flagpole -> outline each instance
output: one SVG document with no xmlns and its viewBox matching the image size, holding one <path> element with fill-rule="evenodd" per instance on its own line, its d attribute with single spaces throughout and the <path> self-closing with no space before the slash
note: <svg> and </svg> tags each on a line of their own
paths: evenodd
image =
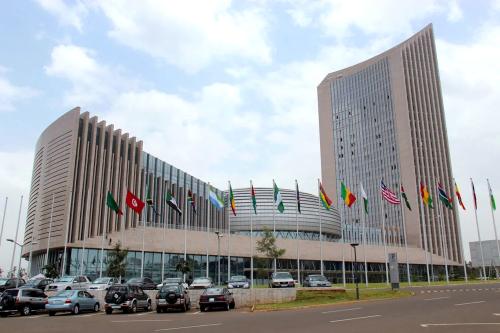
<svg viewBox="0 0 500 333">
<path fill-rule="evenodd" d="M 100 269 L 99 278 L 102 278 L 103 263 L 104 253 L 104 248 L 105 236 L 107 232 L 108 215 L 110 214 L 110 211 L 108 206 L 106 205 L 108 211 L 105 215 L 105 219 L 102 232 L 101 246 L 100 257 Z M 48 248 L 47 250 L 47 258 L 48 256 Z M 49 237 L 49 242 L 50 240 L 50 235 Z"/>
<path fill-rule="evenodd" d="M 68 210 L 67 208 L 67 213 L 68 219 L 65 232 L 65 236 L 63 254 L 63 261 L 61 267 L 61 277 L 63 277 L 66 271 L 66 270 L 67 248 L 69 228 L 69 223 L 71 207 L 71 200 L 73 193 L 72 189 L 70 192 L 70 200 L 68 200 L 67 204 Z"/>
<path fill-rule="evenodd" d="M 276 233 L 275 216 L 276 204 L 276 200 L 274 197 L 275 185 L 276 187 L 275 182 L 273 178 L 273 210 L 272 208 L 273 214 L 273 236 L 276 240 Z M 277 261 L 275 257 L 273 260 L 273 269 L 275 274 L 277 270 Z"/>
<path fill-rule="evenodd" d="M 458 226 L 459 230 L 459 239 L 461 246 L 462 258 L 464 270 L 464 274 L 465 282 L 468 283 L 467 269 L 466 264 L 465 258 L 464 249 L 462 238 L 462 232 L 459 213 L 458 204 L 457 206 L 458 201 L 458 197 L 456 194 L 454 197 L 454 209 L 456 209 L 456 213 Z M 459 193 L 458 188 L 455 179 L 453 179 L 453 182 L 455 186 L 455 191 Z"/>
<path fill-rule="evenodd" d="M 322 224 L 321 209 L 320 204 L 321 206 L 320 200 L 321 202 L 320 187 L 320 181 L 318 177 L 318 206 L 317 204 L 318 209 L 317 209 L 319 221 L 319 232 L 320 252 L 320 273 L 322 276 L 324 272 L 323 263 L 323 249 L 322 238 L 323 240 L 322 233 Z"/>
<path fill-rule="evenodd" d="M 254 284 L 254 271 L 253 250 L 253 214 L 251 210 L 253 208 L 250 208 L 250 252 L 251 256 L 250 261 L 251 270 L 250 274 L 251 278 L 251 287 L 253 290 Z M 251 190 L 250 196 L 251 206 L 253 206 L 252 191 L 253 187 L 252 180 L 250 180 L 250 192 Z"/>
<path fill-rule="evenodd" d="M 295 214 L 296 226 L 296 237 L 297 243 L 296 241 L 297 261 L 297 280 L 300 285 L 300 260 L 299 241 L 299 227 L 298 220 L 299 200 L 299 195 L 298 184 L 297 180 L 295 180 L 297 193 L 296 196 L 296 210 Z"/>
<path fill-rule="evenodd" d="M 366 236 L 365 221 L 365 217 L 363 212 L 364 201 L 362 205 L 358 205 L 360 206 L 360 212 L 362 224 L 362 236 L 363 250 L 364 262 L 365 280 L 365 284 L 367 288 L 368 286 L 368 278 L 367 267 L 366 246 Z M 362 193 L 364 193 L 364 190 L 360 182 L 360 185 Z M 362 197 L 363 201 L 365 200 L 366 199 Z"/>
<path fill-rule="evenodd" d="M 146 205 L 146 217 L 144 221 L 143 219 L 143 224 L 142 243 L 142 251 L 141 270 L 141 278 L 143 277 L 144 269 L 145 250 L 145 236 L 147 217 L 147 213 L 149 209 L 149 205 Z M 126 225 L 123 225 L 123 229 L 125 226 Z"/>
<path fill-rule="evenodd" d="M 187 204 L 188 206 L 187 197 L 187 193 L 185 190 L 184 205 L 184 262 L 187 263 L 187 219 L 188 211 Z M 185 278 L 185 274 L 183 274 L 184 276 L 184 280 Z"/>
<path fill-rule="evenodd" d="M 344 226 L 343 219 L 343 211 L 345 208 L 344 206 L 339 204 L 338 206 L 339 208 L 340 213 L 341 239 L 341 245 L 342 265 L 342 276 L 343 286 L 345 289 L 346 285 L 345 264 L 344 245 L 344 232 L 343 224 Z M 341 181 L 340 179 L 337 179 L 337 183 Z"/>
<path fill-rule="evenodd" d="M 228 207 L 228 233 L 227 252 L 227 259 L 228 263 L 226 264 L 228 265 L 227 280 L 229 281 L 231 274 L 231 255 L 230 251 L 231 241 L 231 216 L 232 208 L 230 200 L 230 194 L 228 191 L 228 202 L 230 207 Z M 230 187 L 230 183 L 229 181 L 229 185 Z"/>
<path fill-rule="evenodd" d="M 162 259 L 161 278 L 161 282 L 163 282 L 165 277 L 164 276 L 165 255 L 166 233 L 166 226 L 168 222 L 168 209 L 169 208 L 165 207 L 165 203 L 163 203 L 164 210 L 162 210 L 162 214 L 161 218 L 163 219 L 163 227 L 162 248 Z M 162 193 L 164 196 L 165 190 L 165 183 L 163 183 L 163 189 Z M 164 199 L 165 198 L 161 199 L 164 200 Z M 185 282 L 185 280 L 182 281 Z M 167 217 L 164 216 L 166 215 Z"/>
<path fill-rule="evenodd" d="M 441 240 L 442 254 L 444 258 L 445 271 L 446 281 L 448 285 L 449 283 L 448 267 L 447 260 L 447 248 L 445 248 L 446 243 L 444 238 L 445 238 L 444 226 L 443 217 L 444 214 L 443 209 L 443 203 L 441 202 L 439 206 L 438 216 L 439 222 L 439 227 L 441 235 L 440 236 Z M 435 181 L 435 187 L 438 191 L 438 197 L 439 201 L 441 201 L 441 197 L 439 195 L 439 191 L 437 181 Z"/>
<path fill-rule="evenodd" d="M 14 240 L 17 242 L 18 232 L 20 223 L 22 206 L 23 199 L 23 195 L 21 195 L 21 197 L 19 209 L 17 226 Z M 14 260 L 16 249 L 16 243 L 14 243 L 13 251 L 11 261 L 10 270 L 12 274 L 13 268 Z M 17 275 L 19 275 L 19 266 L 17 269 Z M 22 246 L 20 250 L 22 253 Z"/>
<path fill-rule="evenodd" d="M 209 241 L 210 225 L 211 209 L 210 198 L 207 198 L 207 221 L 206 240 L 206 276 L 208 279 L 209 275 Z M 210 183 L 208 183 L 209 197 L 210 195 Z"/>
<path fill-rule="evenodd" d="M 423 199 L 421 196 L 421 194 L 417 188 L 417 197 L 421 198 L 420 202 L 421 214 L 421 218 L 423 222 L 423 230 L 424 236 L 423 234 L 424 240 L 424 248 L 426 264 L 426 269 L 428 284 L 430 285 L 431 279 L 430 281 L 429 260 L 429 252 L 428 250 L 429 246 L 427 236 L 427 225 L 425 222 L 425 217 Z M 420 186 L 422 186 L 422 182 L 420 179 Z"/>
<path fill-rule="evenodd" d="M 493 193 L 490 184 L 489 179 L 487 179 L 488 188 L 489 190 L 490 200 L 490 204 L 492 219 L 492 221 L 494 229 L 496 243 L 497 247 L 497 251 L 500 259 L 500 246 L 498 240 L 496 224 L 495 219 L 493 201 Z M 496 276 L 497 280 L 499 277 L 499 273 L 497 269 L 495 269 Z"/>
<path fill-rule="evenodd" d="M 5 200 L 4 208 L 3 212 L 2 223 L 0 231 L 0 249 L 1 247 L 1 243 L 3 238 L 4 222 L 5 224 L 6 210 L 8 201 L 8 197 L 6 197 Z"/>
<path fill-rule="evenodd" d="M 486 280 L 486 273 L 484 259 L 482 243 L 481 239 L 479 226 L 478 222 L 477 211 L 477 201 L 475 193 L 475 191 L 473 183 L 472 178 L 470 178 L 472 188 L 474 197 L 474 205 L 475 219 L 477 230 L 478 237 L 480 249 L 481 258 L 482 264 L 483 276 Z"/>
<path fill-rule="evenodd" d="M 389 284 L 388 260 L 387 249 L 386 237 L 385 222 L 385 217 L 384 202 L 383 197 L 381 192 L 380 196 L 381 204 L 381 210 L 382 216 L 381 214 L 382 222 L 382 234 L 384 249 L 384 258 L 385 266 L 386 280 L 386 284 Z"/>
<path fill-rule="evenodd" d="M 405 252 L 407 271 L 407 277 L 408 285 L 411 286 L 411 281 L 410 270 L 408 252 L 407 240 L 407 236 L 405 220 L 405 209 L 403 205 L 403 200 L 401 200 L 400 206 L 401 204 L 402 222 L 404 238 Z M 400 187 L 401 185 L 401 178 L 400 180 Z M 405 200 L 405 204 L 406 206 L 406 202 Z"/>
</svg>

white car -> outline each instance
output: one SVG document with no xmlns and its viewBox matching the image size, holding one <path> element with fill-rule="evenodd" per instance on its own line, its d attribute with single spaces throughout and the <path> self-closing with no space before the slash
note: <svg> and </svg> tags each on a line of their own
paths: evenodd
<svg viewBox="0 0 500 333">
<path fill-rule="evenodd" d="M 161 283 L 157 285 L 157 289 L 160 290 L 163 285 L 181 285 L 186 289 L 188 289 L 188 285 L 187 283 L 182 281 L 182 278 L 166 278 Z"/>
<path fill-rule="evenodd" d="M 111 277 L 101 277 L 103 278 L 98 278 L 92 282 L 88 288 L 88 290 L 108 290 L 108 289 L 111 285 L 118 284 L 119 282 L 117 278 Z"/>
<path fill-rule="evenodd" d="M 89 279 L 85 276 L 66 276 L 55 280 L 55 282 L 47 286 L 46 291 L 48 292 L 52 291 L 69 290 L 75 289 L 84 290 L 88 289 L 91 283 Z"/>
<path fill-rule="evenodd" d="M 195 278 L 189 287 L 189 289 L 204 289 L 213 287 L 213 283 L 211 278 Z"/>
<path fill-rule="evenodd" d="M 295 282 L 292 276 L 289 272 L 276 272 L 272 274 L 270 284 L 269 282 L 269 287 L 272 288 L 278 288 L 289 287 L 294 288 L 295 286 Z"/>
</svg>

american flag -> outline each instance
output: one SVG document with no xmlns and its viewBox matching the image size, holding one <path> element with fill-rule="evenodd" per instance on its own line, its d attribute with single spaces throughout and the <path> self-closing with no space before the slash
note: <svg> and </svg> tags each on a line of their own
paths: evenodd
<svg viewBox="0 0 500 333">
<path fill-rule="evenodd" d="M 388 202 L 395 205 L 400 204 L 401 202 L 397 195 L 394 193 L 385 185 L 383 181 L 381 181 L 381 193 L 383 198 Z"/>
</svg>

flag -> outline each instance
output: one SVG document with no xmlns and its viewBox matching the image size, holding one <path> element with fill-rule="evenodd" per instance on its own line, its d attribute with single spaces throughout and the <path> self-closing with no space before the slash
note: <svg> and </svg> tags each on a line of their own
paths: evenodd
<svg viewBox="0 0 500 333">
<path fill-rule="evenodd" d="M 393 192 L 385 185 L 383 181 L 381 181 L 381 192 L 383 199 L 392 204 L 397 205 L 401 203 L 401 202 L 397 195 Z"/>
<path fill-rule="evenodd" d="M 278 211 L 281 213 L 283 213 L 285 208 L 284 205 L 282 198 L 281 193 L 278 187 L 274 181 L 273 179 L 274 197 L 274 202 L 277 206 Z"/>
<path fill-rule="evenodd" d="M 321 183 L 320 181 L 319 184 L 319 196 L 322 203 L 324 207 L 328 210 L 329 210 L 332 204 L 332 201 L 328 196 Z"/>
<path fill-rule="evenodd" d="M 223 201 L 213 190 L 211 186 L 210 185 L 209 195 L 209 199 L 212 204 L 218 209 L 223 209 L 224 205 Z"/>
<path fill-rule="evenodd" d="M 180 215 L 182 215 L 182 212 L 180 208 L 179 208 L 176 200 L 172 193 L 169 191 L 167 191 L 166 197 L 166 201 L 169 206 L 173 209 Z"/>
<path fill-rule="evenodd" d="M 453 209 L 452 203 L 451 202 L 451 198 L 447 196 L 446 192 L 445 192 L 444 188 L 441 183 L 438 183 L 438 190 L 439 198 L 441 201 L 447 208 L 452 209 Z"/>
<path fill-rule="evenodd" d="M 296 198 L 297 212 L 300 213 L 301 213 L 301 208 L 300 197 L 298 184 L 297 180 L 295 180 L 296 184 Z"/>
<path fill-rule="evenodd" d="M 253 186 L 253 184 L 250 180 L 251 190 L 251 198 L 254 211 L 255 214 L 257 214 L 257 206 L 255 190 Z"/>
<path fill-rule="evenodd" d="M 407 208 L 411 211 L 411 207 L 405 192 L 403 185 L 401 183 L 401 194 L 405 202 Z"/>
<path fill-rule="evenodd" d="M 195 200 L 194 196 L 191 190 L 188 190 L 188 195 L 187 199 L 188 203 L 192 206 L 193 212 L 196 213 L 196 209 Z"/>
<path fill-rule="evenodd" d="M 149 190 L 149 186 L 150 185 L 146 184 L 146 202 L 148 205 L 149 206 L 153 206 L 153 201 L 150 195 Z"/>
<path fill-rule="evenodd" d="M 129 191 L 127 191 L 126 202 L 127 205 L 138 214 L 142 214 L 141 213 L 145 205 L 145 203 L 143 202 L 137 197 Z"/>
<path fill-rule="evenodd" d="M 234 196 L 231 185 L 229 182 L 229 198 L 230 206 L 234 216 L 236 216 L 236 209 Z"/>
<path fill-rule="evenodd" d="M 114 211 L 119 215 L 123 215 L 123 214 L 118 205 L 114 199 L 111 193 L 108 190 L 106 203 L 108 207 Z"/>
<path fill-rule="evenodd" d="M 464 205 L 458 185 L 457 185 L 455 181 L 455 193 L 458 200 L 459 204 L 463 209 L 463 210 L 467 210 L 466 209 Z"/>
<path fill-rule="evenodd" d="M 489 180 L 487 180 L 489 191 L 490 198 L 490 202 L 492 210 L 496 211 L 496 205 L 492 190 L 490 185 Z"/>
<path fill-rule="evenodd" d="M 356 200 L 356 198 L 352 192 L 347 188 L 343 182 L 341 182 L 341 196 L 347 206 L 350 207 L 353 205 Z"/>
<path fill-rule="evenodd" d="M 473 195 L 473 199 L 474 205 L 475 210 L 477 210 L 477 199 L 475 191 L 474 183 L 473 182 L 471 178 L 471 183 Z"/>
<path fill-rule="evenodd" d="M 433 202 L 432 198 L 429 193 L 425 185 L 421 182 L 420 187 L 420 191 L 421 197 L 425 205 L 426 205 L 430 208 L 434 208 L 433 206 Z"/>
<path fill-rule="evenodd" d="M 363 198 L 363 202 L 364 206 L 365 214 L 368 214 L 368 200 L 367 195 L 361 183 L 360 182 L 360 187 L 361 197 Z"/>
</svg>

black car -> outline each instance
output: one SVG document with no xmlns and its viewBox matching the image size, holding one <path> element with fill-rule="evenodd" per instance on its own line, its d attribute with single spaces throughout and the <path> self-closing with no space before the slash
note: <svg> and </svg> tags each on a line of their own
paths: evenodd
<svg viewBox="0 0 500 333">
<path fill-rule="evenodd" d="M 142 288 L 136 285 L 120 285 L 116 285 L 110 286 L 105 296 L 105 310 L 106 314 L 111 314 L 115 310 L 120 310 L 125 313 L 130 312 L 135 313 L 139 309 L 144 309 L 144 311 L 151 311 L 151 300 L 148 295 L 144 292 Z"/>
<path fill-rule="evenodd" d="M 47 301 L 47 297 L 42 290 L 31 288 L 25 288 L 23 289 L 16 288 L 12 289 L 9 289 L 2 293 L 0 297 L 0 316 L 5 317 L 10 314 L 18 312 L 23 316 L 30 315 L 32 311 L 44 311 Z"/>
<path fill-rule="evenodd" d="M 0 278 L 0 293 L 8 289 L 18 288 L 19 287 L 24 285 L 25 284 L 25 280 L 24 279 L 14 278 Z M 16 285 L 16 281 L 18 281 L 17 283 L 17 287 Z"/>
<path fill-rule="evenodd" d="M 50 284 L 54 282 L 52 279 L 48 279 L 46 278 L 44 279 L 36 279 L 28 280 L 25 285 L 24 285 L 20 288 L 32 288 L 39 289 L 43 291 L 45 291 L 45 288 Z"/>
<path fill-rule="evenodd" d="M 172 284 L 168 285 L 164 285 L 156 295 L 157 313 L 163 312 L 171 308 L 175 308 L 180 309 L 183 313 L 191 308 L 191 303 L 189 295 L 186 289 L 180 284 L 177 285 Z"/>
<path fill-rule="evenodd" d="M 217 307 L 225 309 L 227 311 L 235 308 L 235 302 L 231 292 L 226 288 L 207 288 L 200 297 L 199 301 L 200 311 L 206 311 L 211 308 L 215 308 Z"/>
<path fill-rule="evenodd" d="M 144 277 L 140 278 L 132 278 L 127 281 L 127 284 L 131 284 L 136 285 L 140 287 L 144 290 L 155 290 L 157 286 L 153 280 L 147 277 Z"/>
</svg>

